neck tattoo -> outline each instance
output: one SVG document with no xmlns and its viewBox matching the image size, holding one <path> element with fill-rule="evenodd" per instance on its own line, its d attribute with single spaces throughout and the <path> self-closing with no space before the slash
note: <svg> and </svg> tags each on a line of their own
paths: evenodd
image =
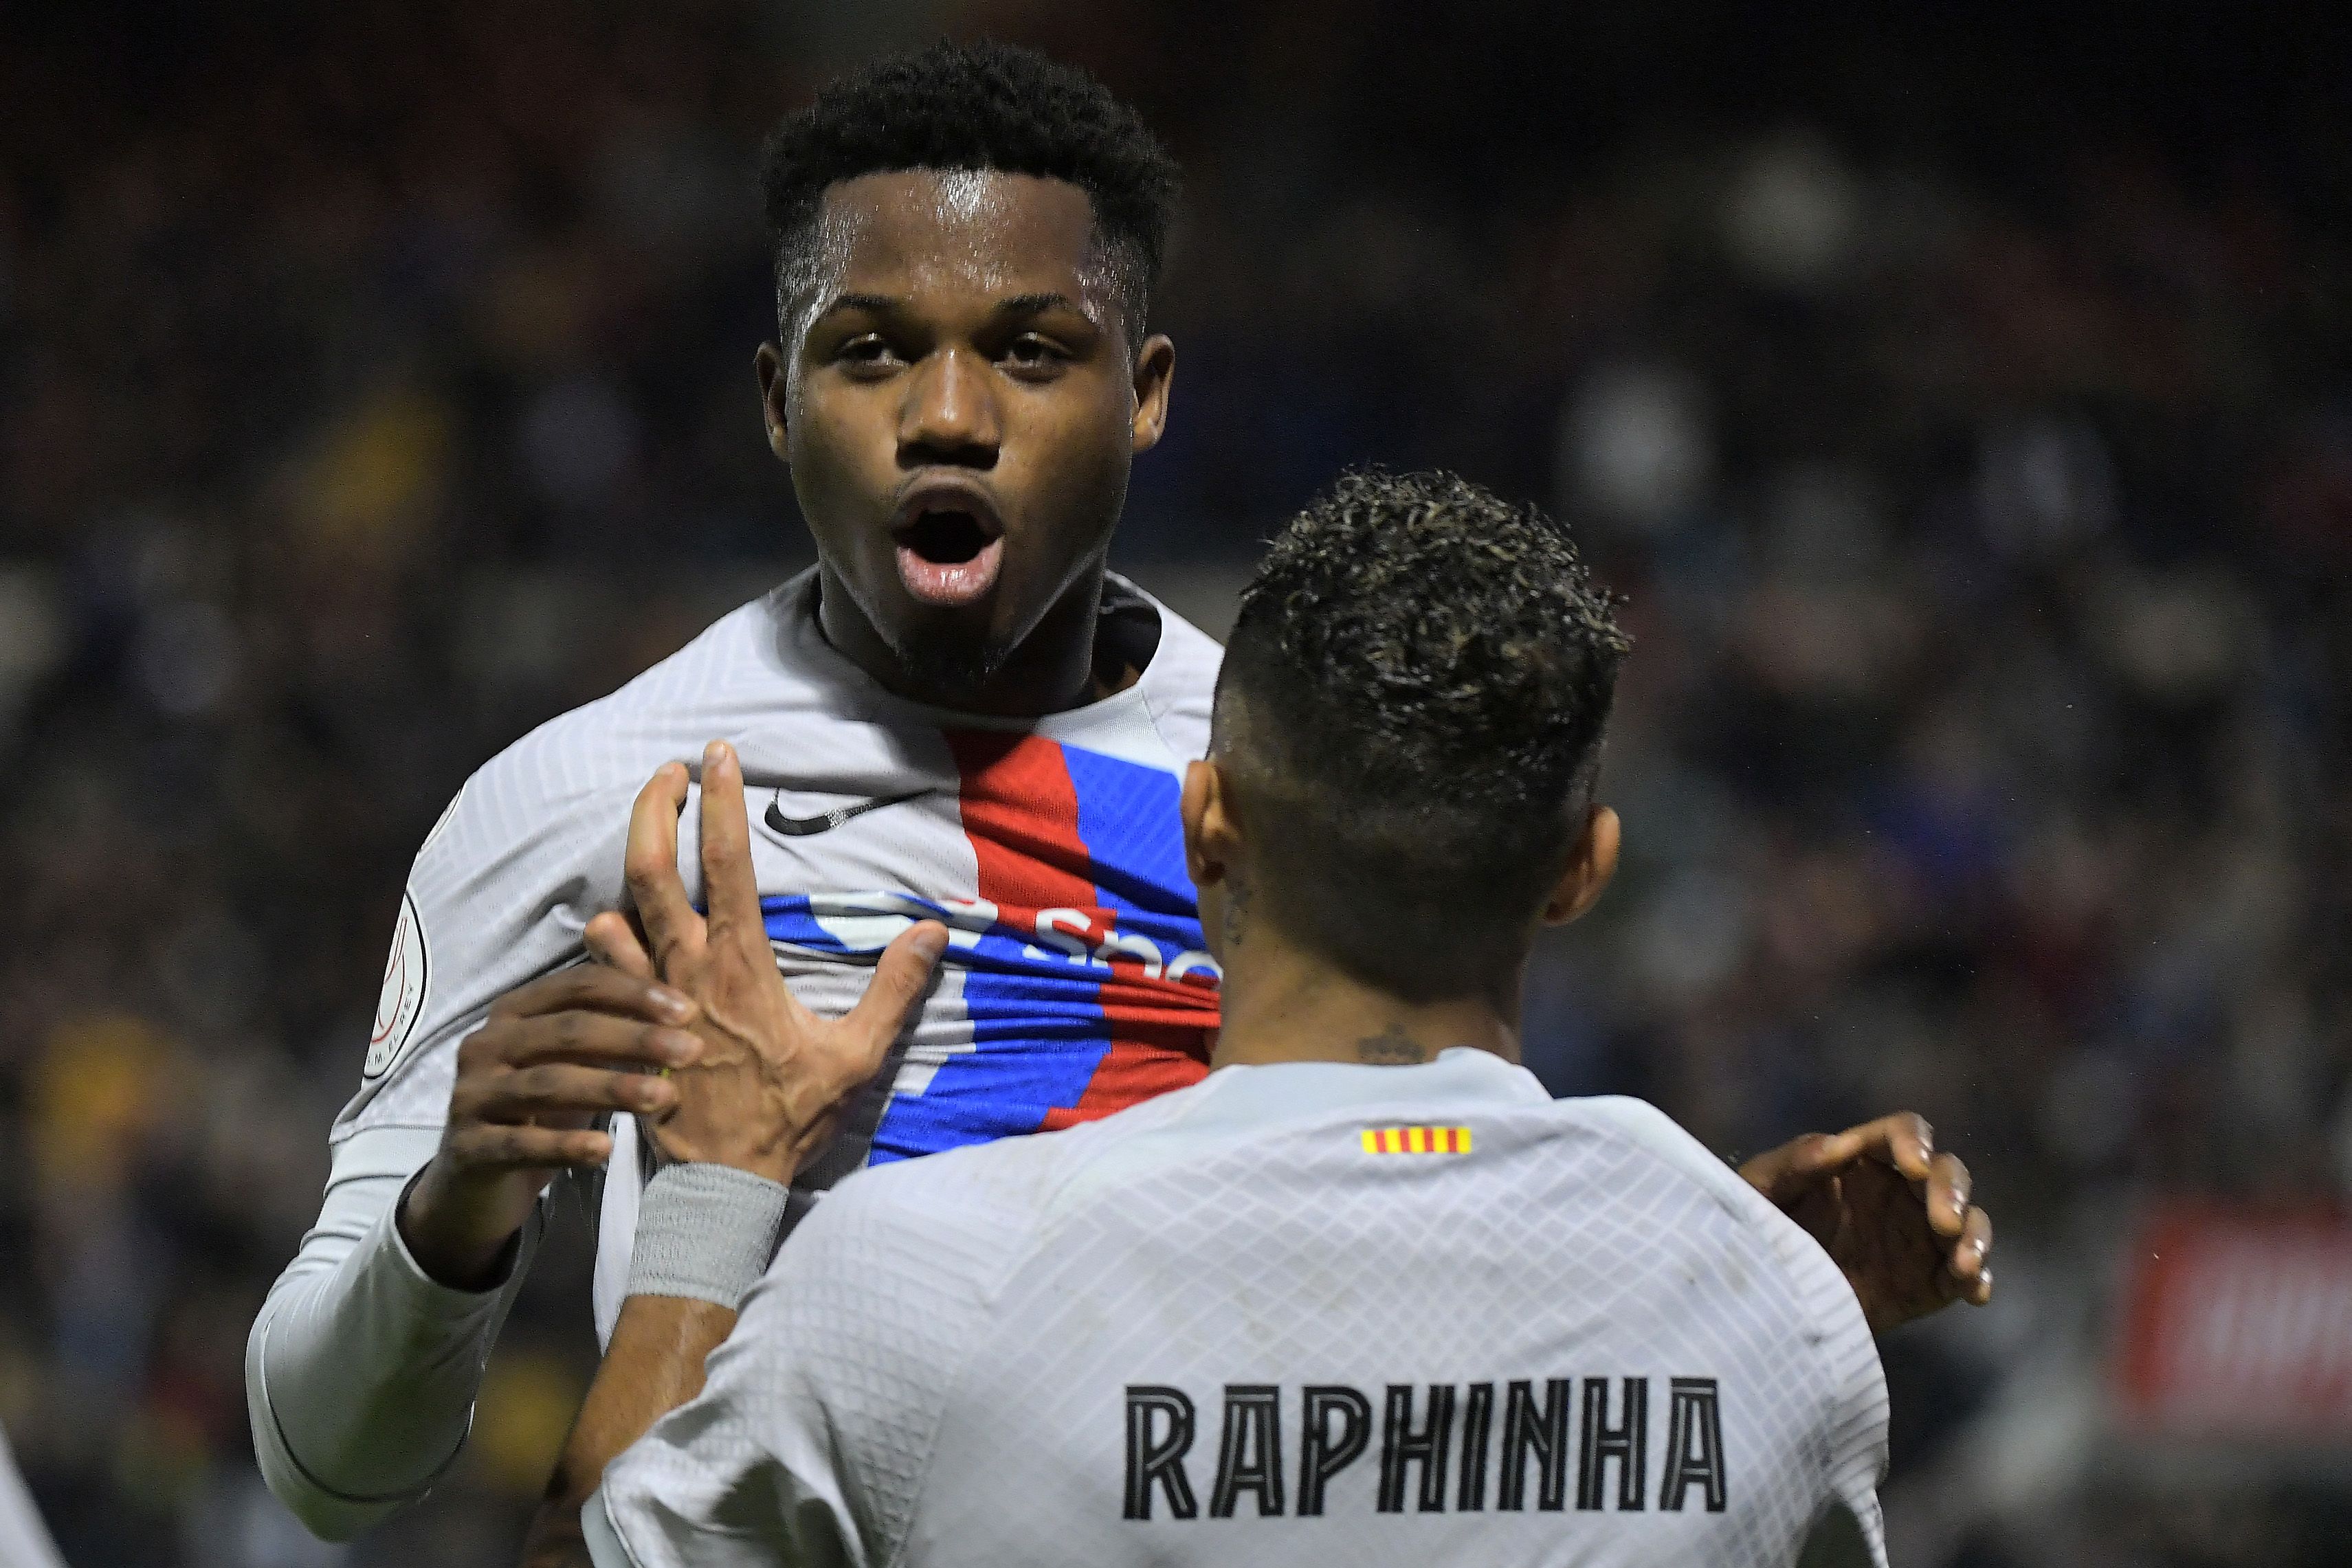
<svg viewBox="0 0 2352 1568">
<path fill-rule="evenodd" d="M 1359 1060 L 1367 1063 L 1387 1065 L 1424 1062 L 1429 1059 L 1426 1050 L 1399 1025 L 1392 1023 L 1380 1034 L 1360 1039 L 1355 1043 Z"/>
<path fill-rule="evenodd" d="M 1224 945 L 1229 949 L 1237 947 L 1243 941 L 1252 894 L 1249 883 L 1237 874 L 1229 871 L 1227 880 L 1227 893 L 1223 909 L 1222 930 Z"/>
</svg>

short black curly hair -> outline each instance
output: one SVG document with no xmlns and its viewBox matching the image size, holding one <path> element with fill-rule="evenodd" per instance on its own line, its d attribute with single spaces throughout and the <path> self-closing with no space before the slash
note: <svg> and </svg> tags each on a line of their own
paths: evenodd
<svg viewBox="0 0 2352 1568">
<path fill-rule="evenodd" d="M 966 43 L 944 41 L 883 58 L 826 86 L 808 107 L 781 122 L 765 141 L 761 173 L 766 217 L 774 242 L 779 317 L 789 324 L 790 300 L 811 281 L 823 196 L 829 185 L 871 173 L 913 170 L 1002 172 L 1057 179 L 1083 188 L 1091 201 L 1098 246 L 1133 344 L 1140 341 L 1181 183 L 1179 166 L 1135 111 L 1092 75 L 1030 49 L 987 40 Z"/>
<path fill-rule="evenodd" d="M 1263 883 L 1249 894 L 1289 933 L 1366 979 L 1420 1000 L 1472 994 L 1514 982 L 1532 921 L 1581 833 L 1619 669 L 1631 643 L 1616 623 L 1614 597 L 1593 582 L 1566 529 L 1530 506 L 1515 506 L 1454 474 L 1370 471 L 1346 474 L 1276 536 L 1244 594 L 1220 679 L 1213 751 L 1233 779 Z"/>
</svg>

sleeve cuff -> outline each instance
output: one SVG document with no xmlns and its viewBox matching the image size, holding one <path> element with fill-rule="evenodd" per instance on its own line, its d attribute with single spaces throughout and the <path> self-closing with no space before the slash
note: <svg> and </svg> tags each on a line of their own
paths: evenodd
<svg viewBox="0 0 2352 1568">
<path fill-rule="evenodd" d="M 446 1285 L 432 1277 L 415 1258 L 408 1246 L 400 1221 L 411 1191 L 425 1171 L 421 1166 L 408 1179 L 383 1221 L 387 1229 L 386 1249 L 395 1262 L 393 1270 L 419 1309 L 441 1321 L 459 1322 L 471 1313 L 492 1309 L 513 1282 L 515 1270 L 530 1231 L 542 1222 L 542 1206 L 534 1207 L 530 1216 L 508 1240 L 496 1261 L 494 1278 L 478 1291 Z"/>
</svg>

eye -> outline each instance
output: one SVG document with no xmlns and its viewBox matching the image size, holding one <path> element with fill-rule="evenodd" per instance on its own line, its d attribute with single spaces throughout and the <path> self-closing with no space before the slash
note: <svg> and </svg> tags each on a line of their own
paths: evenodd
<svg viewBox="0 0 2352 1568">
<path fill-rule="evenodd" d="M 835 351 L 835 361 L 853 370 L 885 370 L 895 367 L 899 361 L 887 341 L 878 333 L 867 333 L 847 340 Z"/>
<path fill-rule="evenodd" d="M 1045 336 L 1034 332 L 1025 332 L 1013 339 L 1004 350 L 1003 359 L 1008 367 L 1017 372 L 1035 374 L 1054 374 L 1069 362 L 1070 356 L 1062 347 Z"/>
</svg>

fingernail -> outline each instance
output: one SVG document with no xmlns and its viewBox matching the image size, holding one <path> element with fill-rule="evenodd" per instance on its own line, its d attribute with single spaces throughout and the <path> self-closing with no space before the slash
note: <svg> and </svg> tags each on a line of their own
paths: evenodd
<svg viewBox="0 0 2352 1568">
<path fill-rule="evenodd" d="M 707 745 L 704 756 L 704 766 L 706 772 L 722 765 L 730 756 L 730 749 L 725 742 L 714 739 Z"/>
<path fill-rule="evenodd" d="M 680 1032 L 666 1031 L 656 1037 L 656 1045 L 658 1054 L 674 1065 L 682 1065 L 691 1062 L 699 1054 L 700 1043 L 696 1036 Z"/>
<path fill-rule="evenodd" d="M 691 1000 L 679 993 L 656 986 L 653 991 L 653 1000 L 662 1012 L 676 1021 L 684 1022 L 692 1017 L 694 1009 Z"/>
<path fill-rule="evenodd" d="M 936 960 L 943 952 L 948 943 L 948 934 L 943 926 L 928 925 L 918 929 L 912 944 L 917 954 L 927 961 Z"/>
</svg>

